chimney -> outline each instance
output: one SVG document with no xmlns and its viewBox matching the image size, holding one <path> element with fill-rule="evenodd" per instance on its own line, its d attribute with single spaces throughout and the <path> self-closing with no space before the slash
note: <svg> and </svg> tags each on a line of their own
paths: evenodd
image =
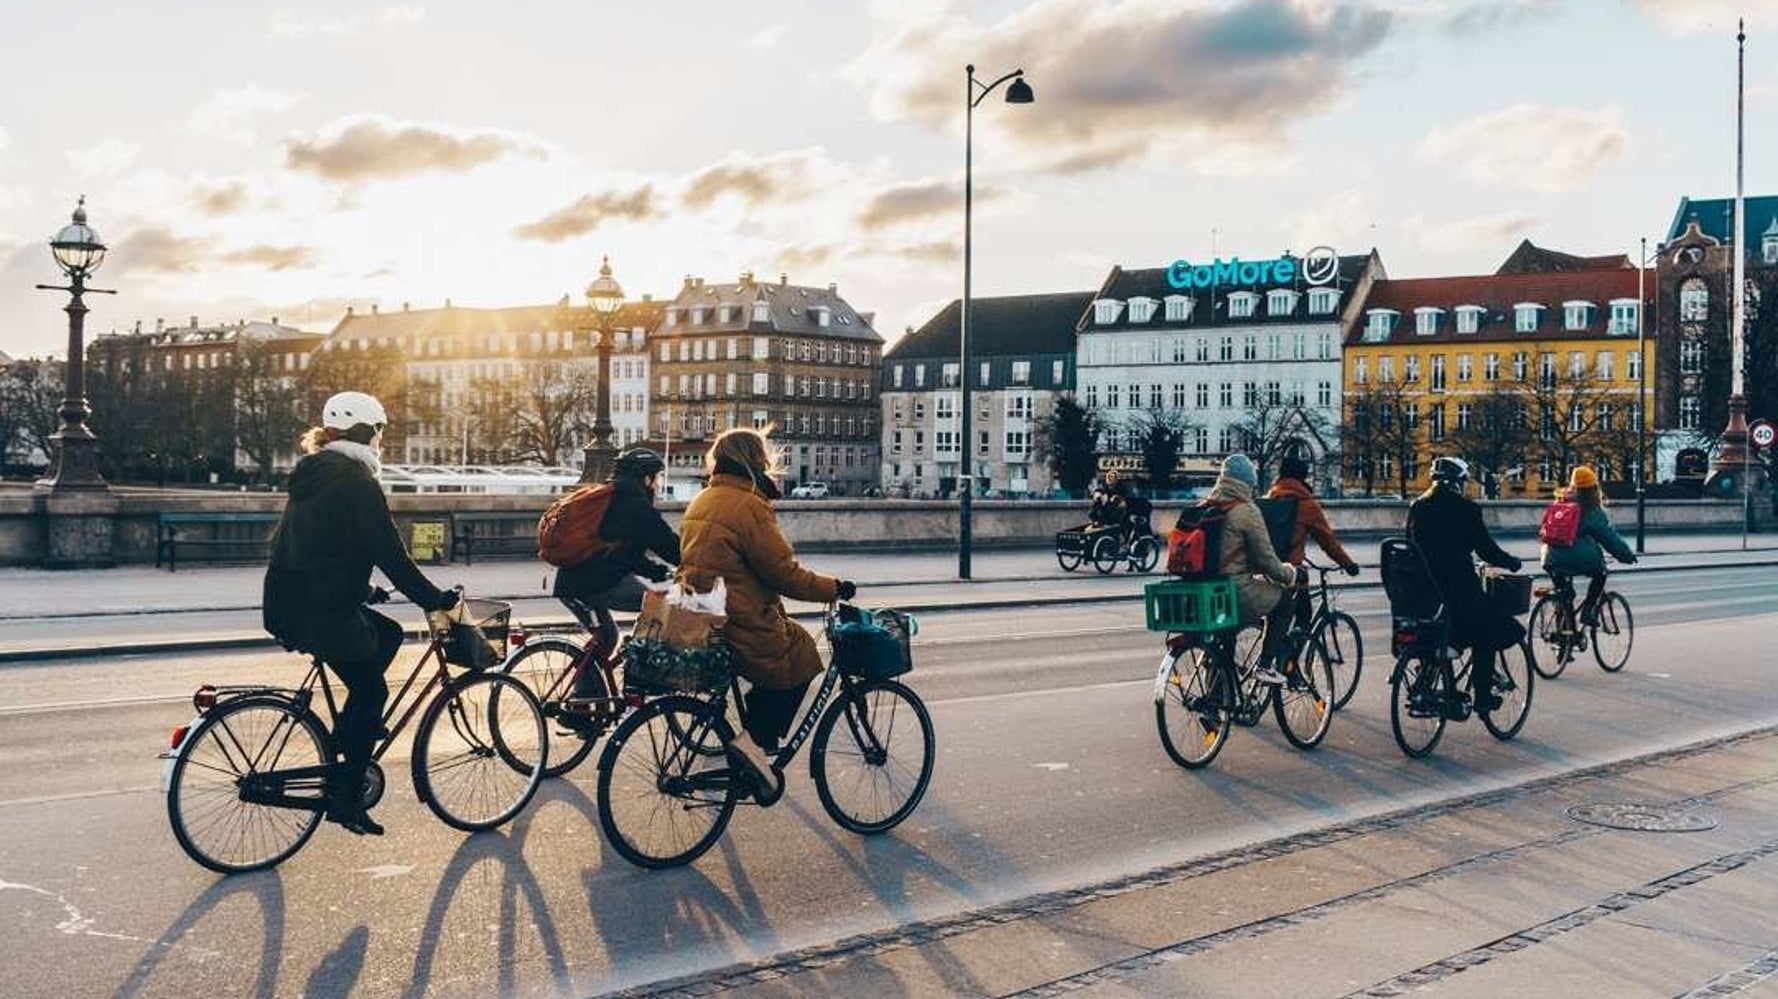
<svg viewBox="0 0 1778 999">
<path fill-rule="evenodd" d="M 788 281 L 787 272 L 780 272 L 780 286 L 788 286 Z"/>
<path fill-rule="evenodd" d="M 642 303 L 653 303 L 652 293 L 643 293 L 642 298 Z"/>
<path fill-rule="evenodd" d="M 348 305 L 346 311 L 346 316 L 349 318 L 355 316 L 355 311 L 354 306 Z M 274 317 L 274 323 L 277 321 Z"/>
<path fill-rule="evenodd" d="M 164 321 L 162 317 L 157 317 L 155 325 L 155 332 L 158 334 L 164 332 Z"/>
<path fill-rule="evenodd" d="M 684 276 L 683 287 L 684 290 L 690 290 L 696 286 L 695 278 L 688 274 Z"/>
<path fill-rule="evenodd" d="M 379 314 L 379 303 L 375 303 L 373 302 L 370 307 L 371 314 L 374 316 Z"/>
<path fill-rule="evenodd" d="M 860 322 L 866 326 L 874 326 L 874 312 L 860 312 L 859 316 Z"/>
<path fill-rule="evenodd" d="M 701 288 L 705 285 L 705 281 L 703 277 L 699 277 L 695 279 L 695 287 Z"/>
<path fill-rule="evenodd" d="M 142 323 L 140 319 L 137 319 L 134 324 L 134 333 L 139 335 L 142 331 Z"/>
<path fill-rule="evenodd" d="M 404 301 L 402 304 L 402 311 L 406 312 L 410 311 L 410 302 Z"/>
<path fill-rule="evenodd" d="M 828 286 L 828 291 L 832 294 L 837 294 L 837 283 L 830 283 Z"/>
<path fill-rule="evenodd" d="M 738 283 L 744 286 L 752 285 L 754 278 L 752 270 L 743 270 L 739 277 Z"/>
<path fill-rule="evenodd" d="M 452 308 L 452 301 L 448 296 L 444 301 L 444 308 L 448 309 Z"/>
<path fill-rule="evenodd" d="M 281 325 L 278 315 L 271 317 L 271 325 L 276 326 Z"/>
<path fill-rule="evenodd" d="M 194 330 L 198 328 L 198 318 L 195 314 L 190 317 L 190 328 Z"/>
</svg>

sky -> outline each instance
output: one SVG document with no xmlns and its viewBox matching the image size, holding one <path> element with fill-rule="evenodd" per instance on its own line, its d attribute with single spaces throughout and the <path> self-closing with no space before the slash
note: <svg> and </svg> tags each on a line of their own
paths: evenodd
<svg viewBox="0 0 1778 999">
<path fill-rule="evenodd" d="M 26 357 L 64 349 L 64 297 L 31 288 L 58 279 L 46 243 L 81 195 L 112 252 L 92 283 L 119 293 L 90 298 L 89 332 L 258 318 L 327 330 L 348 306 L 534 305 L 581 293 L 605 254 L 628 293 L 671 297 L 687 274 L 727 282 L 743 272 L 838 288 L 891 339 L 962 291 L 964 64 L 987 79 L 1023 67 L 1037 101 L 1009 106 L 995 93 L 975 111 L 975 294 L 1092 290 L 1112 264 L 1145 268 L 1218 254 L 1256 259 L 1327 244 L 1349 253 L 1377 247 L 1393 277 L 1491 271 L 1521 238 L 1576 253 L 1628 252 L 1663 235 L 1680 197 L 1732 193 L 1736 16 L 1749 18 L 1747 192 L 1778 193 L 1778 0 L 789 0 L 633 2 L 170 2 L 8 0 L 0 69 L 0 351 Z"/>
</svg>

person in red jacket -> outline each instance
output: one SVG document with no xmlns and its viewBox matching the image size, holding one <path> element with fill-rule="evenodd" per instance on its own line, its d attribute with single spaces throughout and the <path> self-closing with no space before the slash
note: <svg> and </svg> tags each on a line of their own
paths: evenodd
<svg viewBox="0 0 1778 999">
<path fill-rule="evenodd" d="M 1265 495 L 1270 499 L 1295 499 L 1296 511 L 1291 545 L 1284 561 L 1300 566 L 1305 560 L 1307 540 L 1312 536 L 1319 548 L 1338 564 L 1348 576 L 1356 576 L 1359 571 L 1358 565 L 1341 545 L 1308 481 L 1309 463 L 1298 455 L 1290 455 L 1281 460 L 1279 477 Z M 1313 608 L 1305 585 L 1298 588 L 1296 596 L 1296 622 L 1299 627 L 1307 629 Z"/>
</svg>

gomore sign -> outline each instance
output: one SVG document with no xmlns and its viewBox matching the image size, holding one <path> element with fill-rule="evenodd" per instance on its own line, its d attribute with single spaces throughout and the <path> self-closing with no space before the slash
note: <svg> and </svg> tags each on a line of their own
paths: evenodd
<svg viewBox="0 0 1778 999">
<path fill-rule="evenodd" d="M 1167 271 L 1167 281 L 1173 288 L 1181 290 L 1221 287 L 1263 287 L 1294 284 L 1300 276 L 1308 285 L 1317 286 L 1331 283 L 1338 274 L 1338 255 L 1331 247 L 1317 247 L 1300 259 L 1288 256 L 1260 261 L 1242 261 L 1237 258 L 1224 261 L 1219 258 L 1208 264 L 1193 264 L 1183 259 L 1174 261 Z"/>
</svg>

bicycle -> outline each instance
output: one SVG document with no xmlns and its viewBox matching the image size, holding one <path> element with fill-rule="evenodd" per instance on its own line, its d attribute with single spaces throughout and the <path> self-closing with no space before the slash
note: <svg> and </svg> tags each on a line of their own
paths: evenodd
<svg viewBox="0 0 1778 999">
<path fill-rule="evenodd" d="M 174 731 L 163 774 L 169 819 L 177 843 L 196 863 L 220 873 L 235 874 L 273 867 L 296 853 L 312 837 L 326 809 L 325 782 L 339 755 L 333 734 L 340 714 L 328 668 L 314 657 L 305 678 L 294 689 L 262 685 L 200 687 L 192 698 L 199 717 Z M 495 828 L 515 817 L 534 796 L 548 759 L 544 715 L 536 698 L 523 683 L 505 674 L 473 667 L 498 651 L 469 648 L 444 618 L 428 615 L 429 644 L 385 712 L 363 788 L 365 808 L 376 806 L 387 786 L 380 760 L 419 713 L 409 768 L 417 796 L 446 824 L 469 833 Z M 494 633 L 503 644 L 511 605 L 495 601 L 464 600 L 475 630 L 485 640 Z M 329 720 L 324 724 L 315 709 L 317 688 Z M 446 664 L 472 667 L 453 678 Z M 429 661 L 435 669 L 416 690 Z"/>
<path fill-rule="evenodd" d="M 590 635 L 584 644 L 567 635 L 532 636 L 515 630 L 513 640 L 519 645 L 500 668 L 503 673 L 522 680 L 538 699 L 546 719 L 554 723 L 570 717 L 585 718 L 588 727 L 583 733 L 549 726 L 546 778 L 561 777 L 576 768 L 590 756 L 599 738 L 629 710 L 617 678 L 618 656 L 607 654 L 597 634 Z M 589 696 L 577 698 L 572 695 L 582 675 L 593 670 L 594 690 Z"/>
<path fill-rule="evenodd" d="M 1306 636 L 1318 642 L 1334 674 L 1332 705 L 1335 710 L 1345 707 L 1354 694 L 1362 671 L 1363 659 L 1363 639 L 1355 617 L 1338 609 L 1336 592 L 1329 584 L 1328 577 L 1337 570 L 1305 558 L 1305 566 L 1319 574 L 1314 600 L 1315 606 Z M 1293 638 L 1300 633 L 1294 628 Z"/>
<path fill-rule="evenodd" d="M 598 812 L 607 841 L 628 861 L 646 869 L 689 864 L 710 849 L 724 833 L 749 779 L 729 766 L 727 746 L 737 737 L 726 712 L 731 697 L 746 718 L 737 678 L 723 677 L 711 690 L 663 695 L 642 703 L 611 733 L 599 762 Z M 789 740 L 778 751 L 771 765 L 780 777 L 812 734 L 810 773 L 824 810 L 841 827 L 866 836 L 885 832 L 902 822 L 921 801 L 931 778 L 936 744 L 931 719 L 922 701 L 911 689 L 894 679 L 864 675 L 833 654 L 815 696 Z M 866 613 L 850 605 L 837 603 L 828 609 L 823 632 L 833 648 L 838 623 Z M 891 746 L 899 728 L 908 737 Z M 852 803 L 853 791 L 871 800 Z M 909 715 L 918 735 L 906 731 Z"/>
<path fill-rule="evenodd" d="M 1147 525 L 1140 525 L 1134 538 L 1127 538 L 1124 531 L 1114 529 L 1101 533 L 1093 539 L 1087 556 L 1099 574 L 1109 574 L 1122 565 L 1127 565 L 1132 572 L 1149 573 L 1158 565 L 1161 549 L 1160 540 Z"/>
<path fill-rule="evenodd" d="M 1321 639 L 1307 634 L 1295 668 L 1287 670 L 1284 685 L 1266 685 L 1257 678 L 1259 656 L 1250 648 L 1244 655 L 1237 647 L 1242 628 L 1224 626 L 1213 630 L 1169 632 L 1153 690 L 1157 726 L 1163 747 L 1173 762 L 1187 769 L 1200 769 L 1213 761 L 1226 742 L 1231 724 L 1255 726 L 1268 704 L 1288 741 L 1299 750 L 1313 750 L 1323 741 L 1331 723 L 1334 675 Z"/>
<path fill-rule="evenodd" d="M 1543 656 L 1533 656 L 1533 667 L 1547 680 L 1561 675 L 1576 655 L 1591 648 L 1595 661 L 1607 673 L 1616 673 L 1626 665 L 1633 645 L 1633 616 L 1627 599 L 1613 589 L 1601 592 L 1594 623 L 1584 625 L 1579 621 L 1574 576 L 1564 573 L 1551 573 L 1552 585 L 1535 590 L 1539 598 L 1530 616 L 1530 634 L 1539 643 L 1554 651 L 1553 662 L 1546 667 Z"/>
</svg>

